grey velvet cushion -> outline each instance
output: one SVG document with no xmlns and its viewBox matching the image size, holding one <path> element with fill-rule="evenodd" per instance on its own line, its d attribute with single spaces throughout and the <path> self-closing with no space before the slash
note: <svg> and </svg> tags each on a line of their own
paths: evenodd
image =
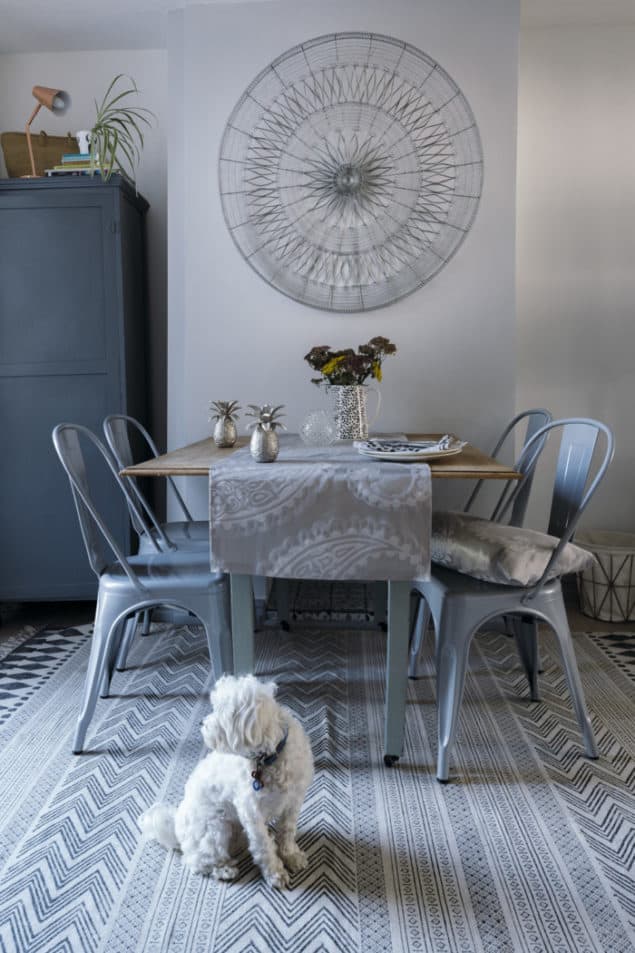
<svg viewBox="0 0 635 953">
<path fill-rule="evenodd" d="M 440 511 L 432 514 L 431 556 L 432 562 L 487 582 L 528 587 L 538 582 L 559 540 L 552 536 L 533 530 L 502 525 L 468 514 L 449 511 Z M 594 561 L 594 555 L 569 542 L 564 548 L 550 572 L 549 579 L 580 571 Z"/>
</svg>

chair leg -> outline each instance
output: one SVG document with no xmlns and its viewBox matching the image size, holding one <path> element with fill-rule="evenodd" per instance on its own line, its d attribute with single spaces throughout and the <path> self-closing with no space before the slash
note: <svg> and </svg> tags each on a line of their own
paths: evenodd
<svg viewBox="0 0 635 953">
<path fill-rule="evenodd" d="M 287 579 L 276 578 L 274 583 L 275 587 L 276 610 L 280 627 L 285 631 L 289 631 L 290 625 L 290 583 Z"/>
<path fill-rule="evenodd" d="M 85 683 L 84 695 L 75 733 L 72 750 L 75 755 L 82 752 L 86 733 L 96 706 L 105 666 L 119 627 L 116 623 L 119 612 L 118 608 L 108 606 L 103 600 L 98 599 L 91 649 Z"/>
<path fill-rule="evenodd" d="M 387 766 L 392 766 L 400 757 L 403 745 L 407 684 L 407 662 L 408 652 L 410 584 L 403 581 L 389 581 L 388 586 L 388 626 L 385 705 L 384 761 Z"/>
<path fill-rule="evenodd" d="M 139 614 L 137 613 L 125 620 L 123 634 L 117 653 L 114 667 L 118 671 L 124 671 L 126 667 L 127 657 L 135 635 L 139 618 Z M 142 616 L 142 625 L 144 624 L 143 619 L 143 615 L 147 613 L 149 618 L 149 613 L 146 609 Z"/>
<path fill-rule="evenodd" d="M 449 761 L 455 739 L 459 711 L 463 697 L 467 668 L 469 648 L 473 631 L 461 626 L 460 613 L 452 614 L 444 609 L 441 619 L 438 633 L 437 664 L 437 716 L 438 738 L 437 779 L 445 783 L 449 777 Z"/>
<path fill-rule="evenodd" d="M 140 618 L 145 631 L 141 631 L 141 635 L 147 635 L 149 630 L 150 610 L 145 610 L 141 613 L 136 613 L 122 622 L 118 627 L 121 631 L 113 642 L 107 664 L 104 668 L 101 685 L 100 694 L 101 699 L 108 697 L 112 678 L 114 671 L 125 671 L 128 656 Z"/>
<path fill-rule="evenodd" d="M 540 701 L 538 682 L 539 663 L 538 642 L 538 623 L 536 619 L 530 616 L 514 616 L 509 617 L 520 660 L 528 680 L 531 700 L 535 702 Z"/>
<path fill-rule="evenodd" d="M 233 674 L 234 668 L 232 641 L 232 630 L 230 618 L 230 609 L 229 588 L 228 584 L 224 583 L 211 589 L 204 597 L 188 599 L 188 608 L 195 613 L 204 625 L 211 664 L 216 678 L 223 674 Z"/>
<path fill-rule="evenodd" d="M 126 630 L 126 626 L 129 620 L 123 620 L 118 623 L 116 627 L 116 633 L 113 637 L 108 654 L 103 667 L 102 675 L 100 685 L 100 698 L 106 698 L 109 696 L 110 687 L 118 656 L 120 651 L 122 641 L 125 639 Z"/>
<path fill-rule="evenodd" d="M 582 733 L 585 751 L 588 757 L 592 759 L 598 759 L 599 755 L 589 714 L 587 709 L 583 690 L 566 612 L 562 595 L 557 602 L 550 607 L 549 617 L 558 641 L 562 661 L 575 713 Z"/>
<path fill-rule="evenodd" d="M 145 609 L 141 614 L 141 623 L 140 636 L 148 636 L 150 631 L 151 619 L 151 609 Z M 125 658 L 124 663 L 125 665 Z"/>
<path fill-rule="evenodd" d="M 415 611 L 411 620 L 408 675 L 409 678 L 414 679 L 421 677 L 420 672 L 421 655 L 427 630 L 431 619 L 431 615 L 429 607 L 425 599 L 422 595 L 417 593 L 418 599 Z"/>
</svg>

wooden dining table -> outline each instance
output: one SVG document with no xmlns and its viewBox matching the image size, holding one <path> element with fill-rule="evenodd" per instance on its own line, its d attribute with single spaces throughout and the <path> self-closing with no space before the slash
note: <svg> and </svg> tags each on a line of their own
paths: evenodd
<svg viewBox="0 0 635 953">
<path fill-rule="evenodd" d="M 207 438 L 131 466 L 121 471 L 122 475 L 138 477 L 197 476 L 208 476 L 210 465 L 219 463 L 249 443 L 249 436 L 240 436 L 232 448 L 218 448 L 212 438 Z M 460 453 L 430 461 L 432 479 L 516 480 L 521 475 L 510 466 L 496 460 L 477 448 L 467 443 Z M 407 438 L 415 441 L 438 440 L 442 434 L 421 434 L 407 433 Z"/>
<path fill-rule="evenodd" d="M 393 764 L 401 754 L 404 730 L 410 617 L 410 584 L 401 580 L 386 580 L 388 593 L 385 727 L 384 732 L 384 757 L 387 764 Z M 212 438 L 207 438 L 123 469 L 120 475 L 128 477 L 164 477 L 209 476 L 210 466 L 217 466 L 249 443 L 249 437 L 239 437 L 233 448 L 218 448 Z M 234 674 L 252 673 L 255 667 L 253 590 L 251 576 L 231 573 L 230 580 Z M 507 481 L 520 479 L 520 475 L 514 468 L 493 458 L 469 443 L 458 453 L 429 461 L 432 481 L 462 479 Z M 410 434 L 406 437 L 413 440 L 438 440 L 442 434 Z"/>
</svg>

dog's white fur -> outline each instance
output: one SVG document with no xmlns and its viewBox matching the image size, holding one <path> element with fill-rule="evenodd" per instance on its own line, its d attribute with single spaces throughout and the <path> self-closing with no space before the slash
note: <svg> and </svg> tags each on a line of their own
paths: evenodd
<svg viewBox="0 0 635 953">
<path fill-rule="evenodd" d="M 269 885 L 278 888 L 288 887 L 289 874 L 306 868 L 307 859 L 296 843 L 297 819 L 307 790 L 313 777 L 313 758 L 306 733 L 291 711 L 275 701 L 276 684 L 263 683 L 251 675 L 242 677 L 223 676 L 216 683 L 210 697 L 214 711 L 202 721 L 201 730 L 205 744 L 212 750 L 195 768 L 185 786 L 183 799 L 177 807 L 156 803 L 138 819 L 143 833 L 168 848 L 181 850 L 184 861 L 194 872 L 213 875 L 220 880 L 234 880 L 238 875 L 237 861 L 232 851 L 240 827 L 245 832 L 251 854 Z M 262 790 L 254 791 L 251 774 L 261 753 L 274 754 L 286 730 L 288 734 L 286 742 L 274 763 L 262 769 Z M 275 840 L 267 826 L 274 819 L 276 823 Z"/>
</svg>

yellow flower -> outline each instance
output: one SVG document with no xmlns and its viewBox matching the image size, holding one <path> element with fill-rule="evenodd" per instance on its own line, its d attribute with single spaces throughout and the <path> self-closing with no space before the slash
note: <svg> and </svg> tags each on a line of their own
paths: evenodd
<svg viewBox="0 0 635 953">
<path fill-rule="evenodd" d="M 322 366 L 321 371 L 323 375 L 327 376 L 333 372 L 346 358 L 342 355 L 330 359 L 327 363 Z"/>
<path fill-rule="evenodd" d="M 378 362 L 374 362 L 372 366 L 372 371 L 374 378 L 380 382 L 382 381 L 382 377 L 381 364 Z"/>
</svg>

